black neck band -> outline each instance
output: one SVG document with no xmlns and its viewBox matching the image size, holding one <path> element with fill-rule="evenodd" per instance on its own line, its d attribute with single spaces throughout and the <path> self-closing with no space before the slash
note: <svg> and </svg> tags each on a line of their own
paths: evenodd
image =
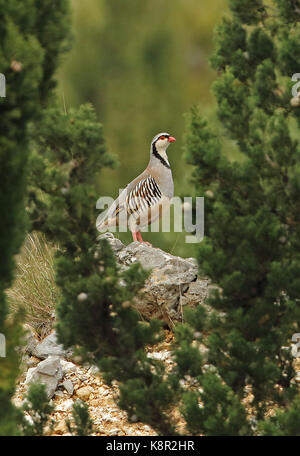
<svg viewBox="0 0 300 456">
<path fill-rule="evenodd" d="M 160 160 L 163 165 L 169 169 L 170 169 L 170 167 L 166 160 L 159 154 L 156 148 L 156 147 L 154 142 L 152 145 L 152 152 L 154 156 Z"/>
</svg>

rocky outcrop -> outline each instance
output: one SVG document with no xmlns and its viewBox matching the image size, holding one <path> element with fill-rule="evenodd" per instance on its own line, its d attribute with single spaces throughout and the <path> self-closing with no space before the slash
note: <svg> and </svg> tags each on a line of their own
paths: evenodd
<svg viewBox="0 0 300 456">
<path fill-rule="evenodd" d="M 45 359 L 49 356 L 57 356 L 61 357 L 64 356 L 66 357 L 71 356 L 71 351 L 64 350 L 62 345 L 58 343 L 56 333 L 54 330 L 51 334 L 44 338 L 41 342 L 36 344 L 31 350 L 31 354 L 41 359 Z"/>
<path fill-rule="evenodd" d="M 30 367 L 27 372 L 25 381 L 25 385 L 28 387 L 31 383 L 39 383 L 44 384 L 48 399 L 51 399 L 60 385 L 71 395 L 73 394 L 73 385 L 69 382 L 61 382 L 66 373 L 73 372 L 76 370 L 75 364 L 67 360 L 72 358 L 73 354 L 72 350 L 64 350 L 62 345 L 58 343 L 56 332 L 55 330 L 41 341 L 38 340 L 28 325 L 24 325 L 24 329 L 26 330 L 25 343 L 22 351 L 24 352 L 23 363 L 28 366 L 36 365 L 34 367 Z M 37 364 L 37 359 L 43 360 Z"/>
<path fill-rule="evenodd" d="M 57 388 L 59 382 L 63 377 L 63 373 L 59 357 L 50 355 L 48 358 L 41 362 L 35 367 L 30 368 L 27 373 L 25 383 L 27 385 L 31 383 L 39 383 L 45 385 L 45 388 L 48 399 L 52 398 Z"/>
<path fill-rule="evenodd" d="M 57 335 L 55 330 L 41 341 L 38 340 L 33 333 L 28 325 L 24 325 L 24 329 L 26 330 L 25 341 L 25 351 L 31 355 L 43 360 L 50 356 L 63 357 L 67 359 L 72 359 L 73 355 L 73 351 L 69 349 L 65 350 L 61 344 L 60 345 L 57 339 Z"/>
<path fill-rule="evenodd" d="M 133 304 L 144 319 L 158 318 L 163 320 L 172 329 L 174 323 L 183 321 L 183 311 L 186 306 L 193 307 L 204 302 L 210 286 L 208 280 L 199 277 L 196 260 L 192 258 L 185 259 L 174 256 L 159 249 L 138 242 L 134 242 L 126 246 L 110 232 L 99 237 L 107 239 L 111 246 L 117 261 L 121 269 L 129 268 L 133 263 L 139 262 L 144 269 L 150 269 L 150 274 L 143 287 L 135 298 Z M 41 341 L 37 340 L 33 333 L 29 330 L 26 337 L 25 351 L 29 357 L 25 362 L 29 368 L 25 382 L 26 387 L 33 382 L 44 383 L 49 400 L 61 390 L 71 396 L 74 392 L 74 385 L 68 376 L 76 371 L 76 366 L 73 362 L 76 358 L 71 350 L 66 350 L 59 344 L 55 330 Z M 90 395 L 88 388 L 77 391 L 77 396 L 84 398 Z"/>
<path fill-rule="evenodd" d="M 64 420 L 72 420 L 72 408 L 78 399 L 88 404 L 90 415 L 97 428 L 94 435 L 156 435 L 154 430 L 148 426 L 128 419 L 126 413 L 119 410 L 114 401 L 119 395 L 117 381 L 110 387 L 105 384 L 96 366 L 82 365 L 82 361 L 58 342 L 55 330 L 41 341 L 37 340 L 33 332 L 29 330 L 26 338 L 23 361 L 24 371 L 20 379 L 14 399 L 15 406 L 22 405 L 29 385 L 33 382 L 44 383 L 49 401 L 55 406 L 51 417 L 56 423 L 53 430 L 49 428 L 46 435 L 69 435 Z M 126 246 L 109 232 L 101 236 L 108 240 L 121 269 L 125 269 L 137 261 L 146 269 L 151 269 L 149 278 L 135 300 L 135 307 L 145 319 L 158 318 L 163 319 L 169 327 L 173 328 L 173 323 L 182 321 L 184 307 L 193 307 L 202 304 L 208 312 L 212 311 L 204 301 L 212 287 L 207 279 L 199 277 L 196 263 L 193 258 L 183 259 L 144 244 L 134 242 Z M 154 348 L 146 347 L 147 357 L 164 362 L 167 373 L 171 372 L 175 363 L 172 351 L 173 331 L 165 329 L 165 341 Z M 215 372 L 215 367 L 209 363 L 209 348 L 195 341 L 203 359 L 203 372 Z M 181 389 L 188 390 L 197 386 L 197 380 L 187 375 L 180 382 Z M 297 372 L 294 382 L 300 382 L 300 363 L 294 365 Z M 80 299 L 87 299 L 82 292 Z M 199 337 L 194 333 L 195 338 Z"/>
<path fill-rule="evenodd" d="M 172 329 L 174 323 L 183 320 L 183 309 L 187 306 L 194 307 L 203 302 L 207 296 L 209 287 L 209 280 L 198 277 L 198 268 L 195 258 L 189 258 L 185 259 L 174 256 L 159 249 L 138 242 L 134 242 L 126 246 L 118 239 L 114 237 L 112 233 L 107 232 L 97 239 L 106 239 L 110 244 L 116 257 L 116 259 L 121 268 L 127 268 L 133 263 L 138 262 L 146 269 L 150 269 L 151 273 L 144 286 L 135 299 L 135 306 L 139 313 L 146 319 L 156 318 L 164 320 L 167 325 Z"/>
</svg>

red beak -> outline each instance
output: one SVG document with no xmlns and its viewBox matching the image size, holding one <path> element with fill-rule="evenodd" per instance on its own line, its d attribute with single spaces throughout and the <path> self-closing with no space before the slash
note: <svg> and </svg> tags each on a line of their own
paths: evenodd
<svg viewBox="0 0 300 456">
<path fill-rule="evenodd" d="M 171 136 L 168 137 L 168 142 L 172 142 L 176 141 L 176 138 L 175 138 Z"/>
</svg>

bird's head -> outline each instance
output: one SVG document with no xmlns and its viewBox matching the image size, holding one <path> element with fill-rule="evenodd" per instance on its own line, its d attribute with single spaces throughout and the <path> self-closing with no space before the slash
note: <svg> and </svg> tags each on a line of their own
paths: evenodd
<svg viewBox="0 0 300 456">
<path fill-rule="evenodd" d="M 168 133 L 158 133 L 153 139 L 151 145 L 153 150 L 153 146 L 155 146 L 156 151 L 161 154 L 161 153 L 166 151 L 166 150 L 172 141 L 173 142 L 177 140 Z"/>
</svg>

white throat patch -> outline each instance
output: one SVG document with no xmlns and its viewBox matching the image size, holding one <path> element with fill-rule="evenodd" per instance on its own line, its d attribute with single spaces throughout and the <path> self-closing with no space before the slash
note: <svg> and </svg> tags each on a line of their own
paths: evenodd
<svg viewBox="0 0 300 456">
<path fill-rule="evenodd" d="M 158 150 L 158 152 L 162 158 L 166 161 L 168 165 L 170 165 L 168 160 L 168 156 L 167 155 L 166 150 Z"/>
</svg>

